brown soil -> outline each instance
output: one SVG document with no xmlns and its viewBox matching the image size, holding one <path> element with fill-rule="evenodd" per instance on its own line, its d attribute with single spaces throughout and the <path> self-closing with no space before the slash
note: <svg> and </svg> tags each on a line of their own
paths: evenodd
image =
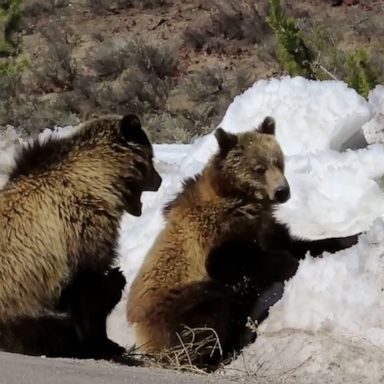
<svg viewBox="0 0 384 384">
<path fill-rule="evenodd" d="M 115 87 L 123 82 L 117 75 L 112 84 L 109 79 L 101 81 L 101 76 L 88 63 L 93 50 L 102 44 L 135 39 L 141 44 L 154 44 L 171 48 L 177 62 L 176 68 L 161 84 L 165 84 L 166 92 L 154 101 L 140 100 L 140 107 L 135 107 L 133 111 L 143 116 L 157 141 L 187 141 L 195 136 L 210 130 L 220 121 L 228 105 L 236 94 L 240 93 L 257 79 L 284 74 L 276 58 L 276 44 L 272 31 L 265 22 L 268 0 L 234 0 L 201 0 L 169 1 L 169 5 L 164 5 L 147 8 L 138 6 L 142 1 L 136 1 L 134 7 L 117 7 L 117 1 L 111 0 L 96 13 L 89 5 L 98 1 L 73 0 L 51 12 L 31 11 L 33 4 L 49 3 L 48 0 L 25 0 L 23 27 L 21 31 L 21 55 L 29 59 L 31 66 L 23 75 L 25 91 L 43 101 L 37 109 L 41 115 L 41 108 L 51 108 L 52 102 L 66 100 L 66 106 L 61 108 L 61 112 L 70 113 L 81 119 L 110 111 L 123 113 L 132 109 L 131 99 L 112 99 L 108 96 L 102 96 L 101 88 L 107 84 Z M 331 6 L 332 0 L 281 1 L 287 12 L 298 20 L 300 27 L 309 34 L 317 24 L 324 26 L 341 50 L 352 51 L 359 47 L 368 48 L 384 71 L 382 59 L 384 48 L 382 41 L 384 29 L 384 0 L 345 1 L 339 6 Z M 60 82 L 42 81 L 45 71 L 46 59 L 52 54 L 41 32 L 56 25 L 59 33 L 66 29 L 65 42 L 70 48 L 72 60 L 76 69 L 76 78 L 93 76 L 92 81 L 97 86 L 89 93 L 100 96 L 98 101 L 83 100 L 71 79 Z M 217 75 L 207 92 L 203 88 L 206 77 L 198 78 L 200 88 L 194 89 L 191 75 L 208 70 L 211 78 Z M 227 8 L 243 10 L 237 19 L 223 20 Z M 251 24 L 245 24 L 251 6 L 257 10 L 259 19 L 253 20 Z M 196 32 L 203 31 L 204 45 L 196 48 Z M 37 119 L 35 124 L 50 126 L 54 117 L 41 120 Z M 233 28 L 240 22 L 243 35 L 233 35 Z M 220 28 L 212 31 L 215 20 L 222 24 Z M 186 30 L 192 30 L 192 38 L 185 38 Z M 58 123 L 73 121 L 64 117 L 59 119 Z M 36 67 L 44 74 L 36 77 Z M 145 77 L 140 82 L 150 83 L 149 77 Z M 128 65 L 121 74 L 126 74 L 130 69 Z M 18 124 L 16 117 L 8 123 Z M 155 83 L 151 91 L 158 89 L 159 85 Z M 163 3 L 159 0 L 151 3 Z"/>
</svg>

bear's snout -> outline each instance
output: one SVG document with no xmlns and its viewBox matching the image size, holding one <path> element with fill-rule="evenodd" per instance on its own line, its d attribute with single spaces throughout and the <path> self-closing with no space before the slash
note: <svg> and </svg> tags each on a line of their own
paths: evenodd
<svg viewBox="0 0 384 384">
<path fill-rule="evenodd" d="M 145 188 L 146 191 L 150 191 L 157 192 L 160 187 L 162 183 L 162 179 L 161 177 L 156 170 L 153 170 L 151 181 L 148 184 L 147 188 Z"/>
<path fill-rule="evenodd" d="M 290 196 L 290 188 L 288 184 L 286 184 L 277 188 L 275 192 L 274 198 L 275 202 L 280 204 L 284 203 L 289 200 Z"/>
</svg>

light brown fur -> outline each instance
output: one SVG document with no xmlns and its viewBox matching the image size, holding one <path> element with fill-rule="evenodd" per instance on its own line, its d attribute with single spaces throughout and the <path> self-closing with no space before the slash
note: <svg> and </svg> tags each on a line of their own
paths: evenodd
<svg viewBox="0 0 384 384">
<path fill-rule="evenodd" d="M 108 116 L 104 118 L 92 120 L 82 125 L 72 136 L 47 145 L 43 144 L 35 157 L 30 158 L 38 164 L 20 164 L 11 174 L 9 182 L 0 193 L 0 318 L 3 322 L 23 316 L 33 316 L 52 308 L 59 296 L 62 287 L 74 273 L 87 265 L 109 265 L 114 257 L 113 249 L 120 218 L 124 210 L 140 211 L 140 196 L 145 179 L 144 171 L 136 166 L 140 163 L 148 172 L 152 170 L 152 149 L 132 143 L 124 143 L 119 132 L 120 116 Z M 138 186 L 133 191 L 129 186 Z"/>
<path fill-rule="evenodd" d="M 195 180 L 189 180 L 184 189 L 166 209 L 166 227 L 159 235 L 145 259 L 144 263 L 132 286 L 128 300 L 127 315 L 129 322 L 135 325 L 137 343 L 143 350 L 153 352 L 169 348 L 175 345 L 175 334 L 180 324 L 174 324 L 172 318 L 178 315 L 174 302 L 183 297 L 183 291 L 197 283 L 211 281 L 206 269 L 207 258 L 211 249 L 230 234 L 255 230 L 262 225 L 263 211 L 269 209 L 274 198 L 274 193 L 279 186 L 287 184 L 283 173 L 284 165 L 283 154 L 273 135 L 253 131 L 238 135 L 222 134 L 216 134 L 221 149 L 210 161 L 200 176 Z"/>
</svg>

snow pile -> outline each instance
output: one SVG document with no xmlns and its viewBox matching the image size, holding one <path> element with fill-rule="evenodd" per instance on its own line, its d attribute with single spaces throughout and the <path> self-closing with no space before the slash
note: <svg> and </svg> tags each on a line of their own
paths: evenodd
<svg viewBox="0 0 384 384">
<path fill-rule="evenodd" d="M 374 90 L 371 91 L 369 95 L 369 101 L 372 107 L 374 115 L 374 118 L 365 124 L 364 124 L 362 128 L 366 139 L 369 144 L 376 143 L 384 143 L 384 86 L 380 85 L 377 85 Z"/>
<path fill-rule="evenodd" d="M 286 284 L 284 299 L 276 304 L 267 323 L 261 325 L 261 329 L 266 332 L 278 332 L 282 327 L 289 328 L 305 329 L 309 331 L 331 331 L 335 333 L 357 335 L 362 339 L 384 346 L 384 223 L 383 219 L 378 219 L 368 233 L 361 235 L 358 244 L 351 249 L 341 251 L 336 254 L 325 254 L 322 259 L 309 257 L 302 261 L 299 270 L 293 279 Z M 292 312 L 292 308 L 299 309 Z"/>
<path fill-rule="evenodd" d="M 375 218 L 384 210 L 384 203 L 383 194 L 377 181 L 384 173 L 384 145 L 373 145 L 368 148 L 338 152 L 329 150 L 307 155 L 295 155 L 287 158 L 286 167 L 286 175 L 291 187 L 291 198 L 288 202 L 277 209 L 276 216 L 280 221 L 288 223 L 293 234 L 311 238 L 322 238 L 328 234 L 339 236 L 360 232 L 367 229 Z"/>
<path fill-rule="evenodd" d="M 276 79 L 258 81 L 250 88 L 241 95 L 236 97 L 228 109 L 222 121 L 219 125 L 229 132 L 238 133 L 253 129 L 259 125 L 266 116 L 271 115 L 276 121 L 276 136 L 286 156 L 297 154 L 312 153 L 329 149 L 339 150 L 366 145 L 361 126 L 372 118 L 372 107 L 360 96 L 353 90 L 347 87 L 345 83 L 333 81 L 309 81 L 301 77 L 285 77 L 280 80 Z M 187 149 L 185 159 L 180 166 L 184 174 L 191 175 L 201 171 L 209 158 L 217 150 L 217 142 L 211 134 L 197 140 Z"/>
<path fill-rule="evenodd" d="M 16 131 L 12 127 L 8 126 L 4 130 L 0 132 L 0 188 L 2 188 L 6 183 L 8 179 L 7 175 L 14 164 L 14 151 L 15 147 L 20 143 L 19 137 Z"/>
<path fill-rule="evenodd" d="M 301 154 L 327 149 L 333 149 L 338 150 L 356 145 L 360 145 L 363 138 L 361 127 L 371 116 L 371 111 L 368 103 L 352 89 L 348 88 L 345 83 L 332 81 L 311 82 L 301 77 L 282 79 L 262 80 L 257 82 L 240 96 L 236 97 L 233 103 L 229 107 L 221 124 L 223 129 L 234 132 L 249 130 L 259 124 L 265 115 L 272 115 L 276 121 L 278 129 L 276 135 L 286 155 Z"/>
<path fill-rule="evenodd" d="M 295 377 L 296 383 L 315 382 L 318 377 L 326 372 L 337 382 L 344 382 L 348 374 L 348 381 L 367 380 L 375 383 L 384 373 L 383 362 L 384 350 L 384 219 L 377 219 L 369 232 L 361 236 L 358 244 L 349 250 L 345 250 L 333 255 L 325 254 L 322 259 L 307 258 L 301 262 L 298 272 L 286 285 L 283 299 L 274 305 L 266 322 L 262 323 L 259 328 L 258 338 L 254 344 L 243 351 L 243 358 L 238 359 L 225 369 L 227 374 L 245 373 L 270 376 L 277 375 L 281 380 Z"/>
<path fill-rule="evenodd" d="M 330 332 L 314 332 L 297 329 L 285 328 L 278 332 L 272 333 L 261 333 L 251 348 L 247 348 L 238 359 L 219 373 L 235 377 L 237 382 L 263 383 L 284 384 L 301 384 L 318 383 L 325 384 L 364 383 L 369 384 L 380 383 L 384 374 L 383 360 L 384 356 L 382 348 L 363 339 L 350 335 L 335 334 Z"/>
<path fill-rule="evenodd" d="M 301 262 L 297 275 L 287 283 L 284 297 L 272 308 L 270 316 L 260 327 L 257 341 L 245 350 L 243 358 L 239 358 L 225 369 L 228 374 L 248 373 L 285 379 L 294 378 L 296 382 L 318 382 L 319 375 L 327 373 L 345 379 L 346 375 L 352 380 L 368 377 L 374 382 L 383 374 L 381 366 L 384 344 L 384 221 L 384 192 L 378 183 L 384 172 L 384 146 L 379 144 L 367 146 L 367 142 L 383 143 L 379 129 L 369 130 L 377 125 L 384 107 L 384 87 L 377 87 L 370 95 L 368 102 L 341 82 L 331 81 L 317 82 L 288 77 L 278 80 L 258 81 L 231 104 L 220 125 L 230 132 L 240 132 L 254 128 L 269 114 L 277 121 L 276 135 L 286 155 L 286 174 L 292 190 L 292 198 L 277 209 L 276 214 L 279 219 L 289 224 L 293 233 L 312 238 L 349 235 L 357 232 L 369 230 L 353 248 L 318 259 L 307 258 Z M 135 342 L 125 318 L 126 294 L 147 252 L 164 225 L 161 209 L 180 189 L 182 180 L 201 171 L 209 158 L 217 149 L 216 141 L 211 133 L 189 145 L 154 145 L 155 163 L 164 181 L 158 192 L 143 194 L 143 215 L 138 218 L 126 214 L 122 217 L 120 238 L 117 247 L 119 258 L 118 262 L 128 280 L 124 297 L 108 319 L 108 335 L 122 345 L 130 346 Z M 0 181 L 12 161 L 12 148 L 0 137 Z M 73 129 L 62 129 L 58 134 L 70 134 Z"/>
<path fill-rule="evenodd" d="M 384 146 L 378 145 L 338 152 L 349 147 L 358 148 L 366 145 L 360 128 L 374 117 L 374 107 L 340 82 L 313 82 L 298 78 L 285 78 L 280 80 L 260 81 L 242 95 L 236 98 L 226 113 L 221 126 L 232 132 L 240 132 L 257 126 L 267 114 L 272 115 L 277 120 L 277 135 L 283 147 L 291 154 L 287 156 L 287 176 L 292 189 L 292 200 L 278 208 L 276 215 L 291 226 L 292 232 L 313 238 L 348 235 L 369 229 L 376 218 L 384 216 L 384 193 L 376 180 L 384 174 Z M 255 373 L 265 375 L 273 374 L 288 377 L 295 371 L 304 382 L 310 377 L 316 378 L 326 370 L 342 365 L 346 367 L 339 377 L 359 375 L 363 372 L 371 378 L 379 372 L 373 368 L 381 366 L 377 351 L 384 346 L 384 339 L 380 329 L 384 320 L 381 276 L 384 276 L 382 256 L 383 245 L 380 236 L 384 228 L 379 220 L 375 228 L 362 238 L 359 244 L 348 250 L 316 260 L 309 258 L 302 262 L 297 275 L 287 285 L 287 292 L 260 329 L 260 337 L 244 353 L 244 358 L 239 358 L 224 370 L 228 374 Z M 147 251 L 164 225 L 160 209 L 181 187 L 181 179 L 199 172 L 218 147 L 212 134 L 201 138 L 191 145 L 155 146 L 156 164 L 164 180 L 161 190 L 154 194 L 144 194 L 143 199 L 145 210 L 140 218 L 124 216 L 119 246 L 120 264 L 128 280 L 127 291 Z M 125 298 L 109 318 L 109 336 L 124 345 L 132 345 L 134 339 L 125 320 Z M 369 363 L 372 371 L 361 370 Z M 301 98 L 299 89 L 306 94 Z"/>
</svg>

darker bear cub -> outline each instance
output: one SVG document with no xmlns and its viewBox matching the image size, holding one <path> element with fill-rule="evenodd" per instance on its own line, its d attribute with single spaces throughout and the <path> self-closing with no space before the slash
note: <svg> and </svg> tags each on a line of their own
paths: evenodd
<svg viewBox="0 0 384 384">
<path fill-rule="evenodd" d="M 188 350 L 185 361 L 213 369 L 253 339 L 246 325 L 248 316 L 257 322 L 265 318 L 273 293 L 281 295 L 284 282 L 295 273 L 300 258 L 304 257 L 307 251 L 318 254 L 326 250 L 334 251 L 356 243 L 356 236 L 343 239 L 326 239 L 318 241 L 305 241 L 291 238 L 287 228 L 274 220 L 273 211 L 274 207 L 287 201 L 290 196 L 290 187 L 284 175 L 284 155 L 274 136 L 275 122 L 268 116 L 256 130 L 235 135 L 218 128 L 215 135 L 220 147 L 199 176 L 185 182 L 183 190 L 165 209 L 166 224 L 148 254 L 133 284 L 128 298 L 127 317 L 129 322 L 134 324 L 138 346 L 146 352 L 157 353 L 165 351 Z"/>
<path fill-rule="evenodd" d="M 118 116 L 112 115 L 91 120 L 81 125 L 68 138 L 51 138 L 43 142 L 36 140 L 20 149 L 8 183 L 0 193 L 0 350 L 53 357 L 104 358 L 124 361 L 124 349 L 106 338 L 106 318 L 121 297 L 125 282 L 124 276 L 113 266 L 120 219 L 125 210 L 136 217 L 141 214 L 142 205 L 140 199 L 143 191 L 156 191 L 162 182 L 153 165 L 153 152 L 151 144 L 141 126 L 140 120 L 134 115 Z"/>
</svg>

